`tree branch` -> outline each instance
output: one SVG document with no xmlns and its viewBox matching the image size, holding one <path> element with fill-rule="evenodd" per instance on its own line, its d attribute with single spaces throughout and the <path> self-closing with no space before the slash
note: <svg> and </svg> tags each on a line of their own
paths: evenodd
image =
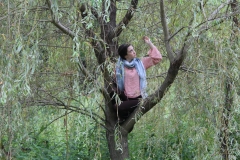
<svg viewBox="0 0 240 160">
<path fill-rule="evenodd" d="M 217 9 L 212 12 L 205 22 L 202 22 L 202 23 L 195 27 L 196 28 L 200 27 L 198 31 L 200 34 L 204 31 L 208 30 L 210 28 L 208 24 L 209 21 L 212 21 L 218 19 L 222 20 L 223 23 L 223 19 L 226 18 L 237 15 L 240 13 L 237 11 L 229 14 L 218 16 L 217 16 L 220 10 L 225 6 L 230 4 L 231 2 L 230 0 L 226 0 L 226 2 L 221 4 Z M 206 23 L 207 23 L 207 24 L 201 27 L 200 26 L 205 23 Z"/>
<path fill-rule="evenodd" d="M 167 50 L 169 59 L 171 63 L 170 64 L 167 75 L 164 81 L 160 87 L 152 94 L 143 101 L 123 125 L 123 126 L 127 131 L 131 131 L 131 129 L 134 125 L 138 119 L 136 119 L 137 115 L 142 115 L 146 113 L 158 103 L 159 103 L 164 95 L 168 90 L 176 78 L 181 65 L 184 60 L 189 45 L 188 43 L 188 39 L 191 34 L 192 30 L 192 27 L 188 27 L 188 31 L 184 40 L 183 46 L 180 52 L 177 56 L 178 57 L 174 58 L 173 53 L 170 47 L 169 39 L 169 35 L 167 26 L 165 13 L 164 8 L 163 0 L 160 1 L 161 13 L 161 19 L 164 32 L 165 42 L 165 43 Z M 193 22 L 193 17 L 190 21 L 189 26 L 191 26 Z"/>
<path fill-rule="evenodd" d="M 46 128 L 52 124 L 52 123 L 65 116 L 66 116 L 66 114 L 66 113 L 62 115 L 61 116 L 56 118 L 42 128 L 40 130 L 36 135 L 37 138 L 45 129 L 48 129 Z M 68 114 L 72 113 L 74 111 L 71 111 L 67 113 Z"/>
<path fill-rule="evenodd" d="M 51 7 L 52 5 L 51 0 L 46 0 L 46 1 L 48 5 L 49 11 L 50 9 L 52 19 L 52 23 L 64 33 L 68 35 L 73 39 L 76 35 L 75 33 L 68 28 L 66 27 L 62 24 L 55 18 L 54 13 Z"/>
<path fill-rule="evenodd" d="M 26 102 L 24 102 L 29 104 L 27 105 L 29 105 L 33 104 L 32 105 L 49 106 L 55 106 L 60 108 L 58 109 L 70 110 L 68 111 L 74 112 L 72 111 L 80 113 L 87 116 L 91 118 L 96 122 L 98 123 L 105 128 L 107 127 L 102 123 L 97 120 L 99 119 L 103 122 L 106 120 L 104 119 L 97 114 L 93 112 L 89 111 L 85 108 L 80 108 L 75 106 L 69 105 L 69 106 L 67 105 L 63 102 L 44 100 L 46 101 L 42 100 L 33 100 L 35 101 L 30 101 L 33 103 Z M 57 99 L 56 96 L 55 99 Z M 53 97 L 55 96 L 50 96 Z"/>
<path fill-rule="evenodd" d="M 91 29 L 87 29 L 86 25 L 84 24 L 83 24 L 85 31 L 87 35 L 91 40 L 91 42 L 90 42 L 93 48 L 97 59 L 99 64 L 101 64 L 105 61 L 106 57 L 103 53 L 104 53 L 106 49 L 105 48 L 105 42 L 104 44 L 103 40 L 97 38 L 97 36 Z M 86 12 L 86 5 L 84 4 L 82 4 L 79 9 L 81 13 L 82 18 L 84 18 L 88 16 Z"/>
<path fill-rule="evenodd" d="M 115 30 L 115 34 L 117 38 L 122 32 L 124 27 L 126 27 L 129 23 L 134 14 L 138 4 L 138 0 L 132 0 L 131 3 L 131 5 L 128 10 L 124 17 L 116 27 Z"/>
<path fill-rule="evenodd" d="M 219 12 L 224 6 L 229 5 L 231 0 L 226 0 L 226 2 L 221 4 L 216 10 L 214 10 L 208 18 L 208 20 L 213 19 L 214 19 Z"/>
<path fill-rule="evenodd" d="M 188 31 L 185 37 L 183 46 L 179 54 L 178 55 L 177 59 L 183 59 L 179 61 L 183 61 L 184 60 L 187 53 L 188 48 L 190 45 L 191 41 L 188 41 L 189 38 L 192 32 L 192 26 L 194 19 L 194 18 L 193 16 L 189 23 Z"/>
<path fill-rule="evenodd" d="M 177 75 L 180 67 L 182 63 L 183 59 L 178 59 L 171 63 L 166 77 L 164 81 L 160 87 L 152 94 L 147 97 L 135 110 L 128 119 L 124 122 L 122 126 L 125 130 L 130 131 L 131 131 L 131 129 L 137 121 L 136 117 L 139 117 L 136 115 L 143 115 L 149 111 L 151 109 L 158 103 L 160 102 L 164 95 L 168 90 L 176 78 Z"/>
<path fill-rule="evenodd" d="M 183 27 L 181 28 L 169 37 L 168 41 L 169 39 L 169 41 L 182 30 L 185 28 L 186 28 L 188 27 Z"/>
<path fill-rule="evenodd" d="M 166 17 L 164 6 L 164 4 L 163 0 L 160 0 L 160 14 L 162 26 L 163 27 L 164 39 L 166 49 L 169 61 L 172 63 L 173 63 L 174 59 L 174 54 L 171 48 L 170 44 L 170 40 L 169 31 L 167 26 Z"/>
<path fill-rule="evenodd" d="M 61 100 L 57 97 L 52 94 L 47 92 L 48 91 L 42 90 L 40 91 L 46 94 L 46 99 L 36 100 L 32 99 L 26 100 L 23 102 L 21 103 L 26 104 L 29 106 L 35 105 L 46 106 L 50 106 L 63 107 L 59 109 L 71 110 L 69 111 L 75 111 L 88 116 L 89 117 L 94 119 L 97 120 L 97 118 L 104 122 L 106 120 L 94 112 L 87 110 L 85 106 L 81 102 L 76 100 L 73 98 L 70 99 L 78 102 L 82 107 L 82 108 L 70 105 L 65 104 L 65 102 Z"/>
<path fill-rule="evenodd" d="M 87 67 L 84 67 L 83 63 L 80 57 L 78 57 L 79 62 L 78 65 L 80 71 L 81 69 L 81 71 L 85 76 L 86 78 L 90 78 L 91 81 L 93 81 L 93 76 L 88 72 L 90 71 L 85 68 Z"/>
</svg>

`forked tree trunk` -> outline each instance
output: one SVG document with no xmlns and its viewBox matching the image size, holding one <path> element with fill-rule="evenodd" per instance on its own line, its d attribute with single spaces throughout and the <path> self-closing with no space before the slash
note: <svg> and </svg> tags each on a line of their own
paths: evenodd
<svg viewBox="0 0 240 160">
<path fill-rule="evenodd" d="M 128 136 L 129 132 L 127 131 L 121 126 L 117 123 L 117 119 L 116 112 L 113 108 L 110 102 L 109 104 L 107 98 L 105 102 L 107 105 L 105 109 L 105 113 L 106 119 L 105 123 L 106 127 L 106 138 L 108 145 L 109 152 L 111 160 L 124 160 L 128 158 L 129 158 L 128 140 Z"/>
</svg>

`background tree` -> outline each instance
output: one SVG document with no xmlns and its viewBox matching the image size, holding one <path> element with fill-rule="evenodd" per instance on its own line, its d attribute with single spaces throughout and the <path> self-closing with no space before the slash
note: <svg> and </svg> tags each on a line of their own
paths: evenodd
<svg viewBox="0 0 240 160">
<path fill-rule="evenodd" d="M 231 10 L 230 5 L 238 5 L 237 1 L 230 1 L 220 2 L 212 0 L 195 2 L 181 1 L 154 1 L 94 1 L 71 1 L 67 2 L 57 1 L 9 1 L 1 2 L 1 51 L 1 69 L 1 127 L 1 154 L 8 158 L 15 157 L 44 157 L 53 158 L 54 153 L 48 153 L 51 149 L 58 148 L 55 153 L 61 154 L 62 158 L 71 159 L 70 155 L 83 158 L 95 157 L 105 159 L 109 156 L 113 159 L 121 159 L 138 156 L 143 158 L 172 159 L 176 158 L 185 159 L 213 157 L 217 159 L 221 156 L 226 159 L 239 156 L 238 143 L 236 138 L 239 128 L 239 98 L 237 94 L 237 78 L 239 74 L 238 54 L 239 40 L 229 43 L 229 36 L 233 31 L 231 27 L 233 22 L 230 17 L 238 18 L 239 10 L 235 9 Z M 117 115 L 112 109 L 109 94 L 111 90 L 111 75 L 114 69 L 114 65 L 118 43 L 129 41 L 137 48 L 137 54 L 146 50 L 139 41 L 146 33 L 163 53 L 164 58 L 160 68 L 156 68 L 149 71 L 149 96 L 136 110 L 123 125 L 117 124 Z M 128 148 L 128 134 L 135 125 L 132 136 L 133 142 L 130 147 L 144 146 L 129 155 Z M 224 107 L 230 105 L 232 109 L 230 117 L 219 121 L 225 111 Z M 224 81 L 226 74 L 231 80 L 231 90 L 224 91 Z M 230 104 L 224 104 L 223 97 L 229 97 L 230 92 L 233 99 Z M 55 141 L 48 138 L 48 134 L 54 137 L 62 137 Z M 228 122 L 224 130 L 220 130 L 227 120 Z M 234 133 L 229 137 L 231 129 Z M 231 146 L 224 142 L 232 142 Z M 105 151 L 108 147 L 110 155 Z M 105 131 L 106 139 L 102 138 Z M 139 142 L 143 136 L 143 143 Z M 39 144 L 34 148 L 32 144 Z M 40 154 L 44 147 L 44 153 Z M 86 115 L 85 119 L 81 115 Z M 53 144 L 58 141 L 58 145 Z"/>
</svg>

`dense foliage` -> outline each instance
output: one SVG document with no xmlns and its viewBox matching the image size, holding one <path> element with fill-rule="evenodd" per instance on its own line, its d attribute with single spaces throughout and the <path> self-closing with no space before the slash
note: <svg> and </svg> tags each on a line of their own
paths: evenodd
<svg viewBox="0 0 240 160">
<path fill-rule="evenodd" d="M 79 10 L 79 4 L 86 3 L 104 16 L 107 23 L 110 17 L 108 11 L 102 12 L 103 3 L 107 9 L 110 4 L 110 0 L 84 1 L 73 0 L 69 1 L 61 1 L 53 0 L 51 8 L 54 12 L 52 16 L 47 1 L 41 0 L 2 0 L 0 4 L 0 123 L 0 159 L 109 159 L 110 153 L 107 145 L 104 107 L 106 102 L 100 90 L 103 85 L 104 78 L 103 65 L 112 73 L 114 64 L 109 55 L 104 63 L 99 65 L 91 40 L 87 35 L 84 28 L 91 29 L 96 35 L 94 40 L 105 44 L 100 37 L 101 33 L 96 19 L 89 9 L 85 11 L 88 15 L 84 19 Z M 186 57 L 174 82 L 165 94 L 162 100 L 136 123 L 133 130 L 128 136 L 130 159 L 180 159 L 184 160 L 197 159 L 240 159 L 240 125 L 240 84 L 239 80 L 240 73 L 239 54 L 240 43 L 239 20 L 239 1 L 231 1 L 208 0 L 204 1 L 170 0 L 165 2 L 167 25 L 172 36 L 170 42 L 175 55 L 179 53 L 179 49 L 183 45 L 188 29 L 191 28 L 191 34 L 188 40 L 189 45 Z M 127 42 L 133 44 L 139 57 L 146 55 L 148 48 L 142 44 L 142 36 L 148 35 L 164 56 L 162 62 L 148 71 L 148 90 L 149 94 L 153 93 L 163 82 L 170 64 L 167 53 L 164 38 L 164 33 L 160 17 L 160 2 L 155 0 L 149 1 L 140 1 L 133 17 L 127 26 L 123 26 L 123 33 L 114 39 L 120 44 Z M 130 1 L 117 1 L 117 22 L 119 22 L 130 5 Z M 78 36 L 72 37 L 53 25 L 52 17 L 57 19 Z M 238 5 L 237 7 L 231 6 L 231 2 Z"/>
</svg>

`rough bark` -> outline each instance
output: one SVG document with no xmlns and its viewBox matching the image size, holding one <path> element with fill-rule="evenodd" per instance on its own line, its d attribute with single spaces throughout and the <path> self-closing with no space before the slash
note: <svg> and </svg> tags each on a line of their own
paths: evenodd
<svg viewBox="0 0 240 160">
<path fill-rule="evenodd" d="M 120 134 L 118 138 L 119 138 L 120 142 L 119 146 L 116 146 L 116 138 L 115 140 L 116 133 L 114 133 L 114 130 L 110 131 L 111 132 L 107 131 L 106 134 L 110 154 L 110 158 L 113 160 L 126 160 L 124 159 L 129 158 L 128 140 L 128 132 L 122 130 L 122 128 L 120 129 L 119 127 L 120 131 Z"/>
<path fill-rule="evenodd" d="M 123 127 L 122 126 L 118 126 L 116 112 L 114 111 L 111 103 L 109 103 L 110 101 L 109 93 L 112 91 L 111 86 L 111 80 L 110 73 L 106 70 L 108 69 L 104 69 L 104 83 L 105 89 L 107 94 L 105 94 L 105 105 L 106 103 L 105 112 L 105 117 L 106 119 L 105 124 L 108 129 L 107 131 L 106 129 L 106 137 L 107 139 L 110 156 L 111 160 L 123 160 L 129 158 L 128 139 L 128 133 L 130 132 Z M 127 25 L 129 21 L 130 21 L 134 14 L 134 10 L 132 8 L 136 9 L 138 2 L 139 1 L 133 0 L 132 0 L 129 9 L 121 22 L 117 26 L 116 21 L 116 12 L 117 10 L 115 1 L 111 1 L 111 3 L 108 11 L 109 11 L 110 20 L 111 21 L 107 22 L 103 20 L 99 22 L 102 24 L 101 29 L 101 38 L 106 42 L 107 48 L 105 55 L 106 54 L 111 58 L 115 57 L 117 52 L 118 43 L 113 39 L 119 36 L 122 31 L 121 24 Z M 117 143 L 115 137 L 119 138 L 119 146 L 116 146 Z M 117 126 L 120 128 L 116 129 L 116 127 Z M 104 6 L 102 10 L 105 10 Z M 117 131 L 120 134 L 116 134 Z"/>
<path fill-rule="evenodd" d="M 113 109 L 110 99 L 109 95 L 111 91 L 111 79 L 110 74 L 105 65 L 107 57 L 111 58 L 115 57 L 117 52 L 118 42 L 116 39 L 123 31 L 123 26 L 127 26 L 133 16 L 138 4 L 138 0 L 132 0 L 128 10 L 125 15 L 122 19 L 119 24 L 116 24 L 116 16 L 117 10 L 116 5 L 116 1 L 111 0 L 108 8 L 104 5 L 105 1 L 102 1 L 102 13 L 109 12 L 109 21 L 97 14 L 94 9 L 90 9 L 98 21 L 100 28 L 101 32 L 100 36 L 101 40 L 97 40 L 94 31 L 85 27 L 85 33 L 88 38 L 92 39 L 91 44 L 94 49 L 95 55 L 97 59 L 98 63 L 101 67 L 103 75 L 104 82 L 104 86 L 101 91 L 105 99 L 105 108 L 103 109 L 105 116 L 106 139 L 107 139 L 110 156 L 112 160 L 123 160 L 129 158 L 128 141 L 128 135 L 132 130 L 134 126 L 138 119 L 134 119 L 139 112 L 143 115 L 153 108 L 156 104 L 160 102 L 162 98 L 176 78 L 182 64 L 186 55 L 189 44 L 189 39 L 191 31 L 191 27 L 192 19 L 189 25 L 187 34 L 183 40 L 183 45 L 178 54 L 175 56 L 171 48 L 170 41 L 174 36 L 175 34 L 170 35 L 166 21 L 166 17 L 165 13 L 163 0 L 160 0 L 160 13 L 161 21 L 164 33 L 164 38 L 165 46 L 170 64 L 167 75 L 162 85 L 151 95 L 145 100 L 142 105 L 138 107 L 130 117 L 120 126 L 118 126 L 116 113 Z M 76 35 L 66 27 L 58 21 L 55 20 L 53 12 L 51 12 L 52 16 L 52 23 L 58 28 L 73 39 Z M 79 8 L 82 18 L 86 16 L 87 12 L 85 12 L 88 6 L 82 4 Z M 90 72 L 89 74 L 82 64 L 81 69 L 89 78 Z M 51 0 L 46 0 L 50 10 L 51 11 Z M 119 139 L 119 146 L 116 145 L 116 135 Z M 209 29 L 205 27 L 198 30 L 202 31 Z M 218 12 L 214 13 L 209 17 L 214 17 Z M 119 128 L 115 129 L 117 125 Z"/>
<path fill-rule="evenodd" d="M 232 85 L 233 81 L 232 82 L 231 78 L 227 78 L 226 83 L 226 88 L 225 95 L 226 93 L 225 101 L 225 105 L 223 109 L 221 121 L 220 139 L 221 147 L 221 152 L 223 160 L 228 160 L 229 158 L 229 124 L 231 120 L 231 111 L 232 107 L 233 99 L 231 96 L 232 89 Z"/>
<path fill-rule="evenodd" d="M 225 90 L 225 104 L 222 113 L 221 117 L 221 121 L 220 138 L 219 136 L 221 151 L 222 159 L 225 160 L 231 159 L 230 158 L 230 154 L 229 136 L 230 132 L 229 131 L 229 127 L 231 120 L 232 119 L 231 114 L 233 103 L 233 99 L 232 95 L 233 91 L 233 85 L 234 81 L 232 80 L 231 76 L 226 75 Z M 237 28 L 239 24 L 238 25 L 238 20 L 236 16 L 234 16 L 232 17 L 233 23 L 233 33 L 232 33 L 230 41 L 231 41 L 231 44 L 233 44 L 237 42 L 237 38 L 236 36 L 238 31 Z M 237 12 L 239 9 L 237 0 L 233 0 L 230 5 L 233 12 Z M 232 65 L 232 57 L 233 56 L 229 55 L 229 61 L 227 62 L 227 66 L 228 70 L 231 69 Z"/>
</svg>

